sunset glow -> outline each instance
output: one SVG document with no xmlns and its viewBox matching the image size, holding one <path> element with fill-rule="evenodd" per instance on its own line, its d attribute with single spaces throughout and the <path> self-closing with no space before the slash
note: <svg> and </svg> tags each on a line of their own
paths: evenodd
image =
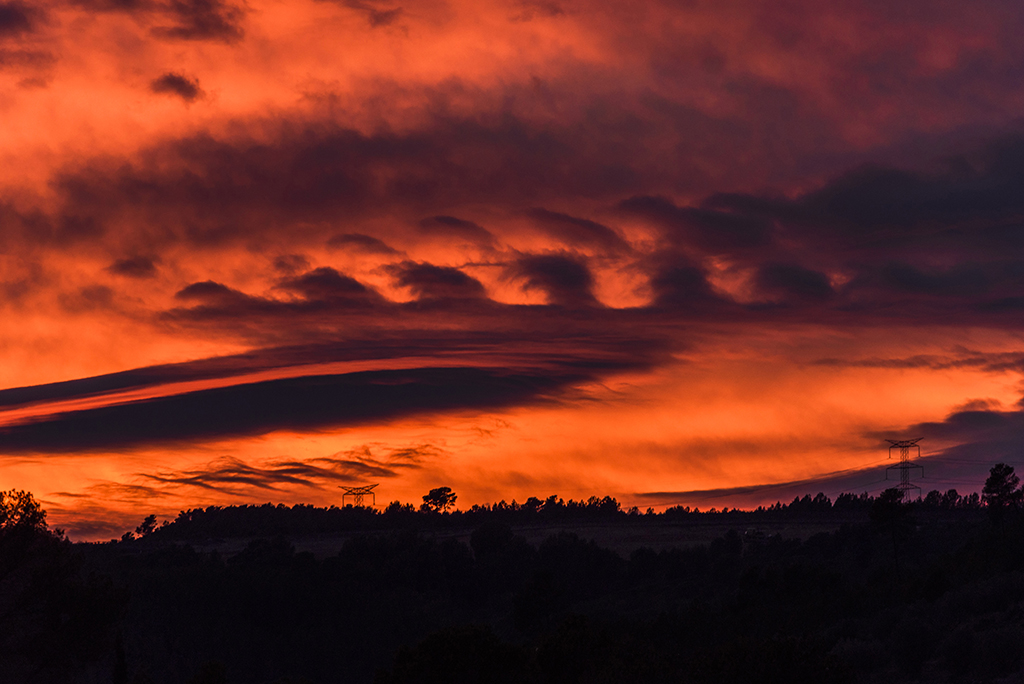
<svg viewBox="0 0 1024 684">
<path fill-rule="evenodd" d="M 413 502 L 437 485 L 455 489 L 459 507 L 511 498 L 615 496 L 626 506 L 748 506 L 813 492 L 881 491 L 889 437 L 924 437 L 925 489 L 977 491 L 993 462 L 1018 463 L 1024 430 L 1024 168 L 1023 9 L 1012 3 L 886 5 L 869 3 L 656 2 L 389 0 L 14 0 L 0 6 L 0 484 L 32 492 L 73 539 L 109 539 L 154 512 L 163 520 L 191 507 L 265 501 L 340 506 L 340 486 L 377 482 L 377 503 Z"/>
</svg>

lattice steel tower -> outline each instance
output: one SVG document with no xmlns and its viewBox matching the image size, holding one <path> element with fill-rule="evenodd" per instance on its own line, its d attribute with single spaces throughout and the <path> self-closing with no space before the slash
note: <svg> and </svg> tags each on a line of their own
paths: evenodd
<svg viewBox="0 0 1024 684">
<path fill-rule="evenodd" d="M 910 440 L 887 440 L 891 445 L 889 449 L 889 458 L 892 458 L 892 449 L 899 449 L 900 461 L 898 465 L 888 467 L 886 471 L 886 479 L 889 480 L 889 471 L 899 470 L 900 482 L 896 489 L 901 492 L 902 500 L 907 501 L 911 499 L 912 490 L 916 490 L 918 498 L 922 489 L 911 482 L 911 471 L 918 469 L 923 477 L 923 466 L 916 464 L 910 460 L 909 456 L 911 448 L 916 448 L 918 457 L 920 458 L 920 447 L 917 443 L 923 438 L 917 438 Z"/>
<path fill-rule="evenodd" d="M 354 496 L 354 506 L 364 506 L 364 496 L 371 495 L 373 503 L 371 505 L 375 506 L 375 494 L 372 490 L 379 485 L 375 484 L 356 487 L 351 487 L 339 486 L 344 490 L 342 503 L 344 508 L 346 496 Z"/>
</svg>

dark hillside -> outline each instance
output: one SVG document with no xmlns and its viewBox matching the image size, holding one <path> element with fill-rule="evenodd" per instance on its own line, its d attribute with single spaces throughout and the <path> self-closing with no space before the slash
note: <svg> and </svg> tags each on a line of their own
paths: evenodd
<svg viewBox="0 0 1024 684">
<path fill-rule="evenodd" d="M 36 579 L 0 585 L 5 604 L 41 607 L 0 617 L 6 635 L 29 626 L 24 637 L 7 636 L 7 653 L 21 657 L 21 682 L 107 682 L 143 684 L 274 683 L 555 682 L 1000 682 L 1024 676 L 1024 516 L 1013 497 L 998 511 L 975 500 L 927 498 L 909 506 L 887 492 L 879 497 L 808 498 L 755 511 L 696 512 L 675 508 L 660 514 L 623 511 L 610 499 L 545 507 L 500 505 L 447 513 L 394 506 L 379 514 L 368 509 L 256 506 L 189 511 L 162 528 L 149 519 L 118 543 L 71 545 L 43 528 L 41 552 L 7 556 L 14 575 Z M 635 541 L 655 530 L 666 543 L 673 530 L 682 542 L 617 551 L 586 537 L 587 530 L 618 531 Z M 325 539 L 318 553 L 300 550 L 294 540 Z M 787 536 L 771 531 L 787 525 L 806 534 Z M 238 549 L 230 553 L 212 547 L 230 542 Z M 722 529 L 704 544 L 696 539 Z"/>
<path fill-rule="evenodd" d="M 622 511 L 614 500 L 478 507 L 466 512 L 438 513 L 393 505 L 380 514 L 368 509 L 256 506 L 185 511 L 176 521 L 136 539 L 84 548 L 91 567 L 114 578 L 133 597 L 121 622 L 128 671 L 140 681 L 183 683 L 202 672 L 222 672 L 228 682 L 562 682 L 566 681 L 649 682 L 815 681 L 828 682 L 997 681 L 1022 670 L 1024 650 L 1012 644 L 1024 629 L 1024 523 L 1014 510 L 997 522 L 973 499 L 929 500 L 912 505 L 863 497 L 808 497 L 756 511 L 699 512 L 674 508 L 660 514 Z M 635 540 L 654 535 L 664 543 L 620 553 L 586 537 L 594 530 Z M 201 549 L 246 535 L 236 554 Z M 295 540 L 326 539 L 317 552 L 297 550 Z M 786 536 L 772 531 L 787 528 L 805 533 Z"/>
</svg>

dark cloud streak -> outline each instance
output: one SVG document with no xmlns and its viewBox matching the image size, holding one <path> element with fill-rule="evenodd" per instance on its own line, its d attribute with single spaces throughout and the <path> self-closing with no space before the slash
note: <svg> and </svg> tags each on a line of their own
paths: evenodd
<svg viewBox="0 0 1024 684">
<path fill-rule="evenodd" d="M 350 458 L 342 458 L 338 455 L 307 460 L 282 459 L 258 464 L 247 463 L 235 458 L 225 457 L 207 465 L 178 471 L 138 474 L 141 481 L 154 481 L 163 486 L 189 486 L 218 491 L 229 490 L 238 486 L 247 486 L 275 491 L 281 488 L 295 485 L 317 488 L 333 483 L 362 481 L 366 478 L 392 478 L 400 475 L 400 471 L 418 468 L 417 463 L 397 461 L 382 462 L 365 454 L 352 454 Z"/>
<path fill-rule="evenodd" d="M 587 378 L 580 370 L 517 371 L 480 368 L 421 368 L 409 370 L 377 371 L 283 379 L 232 386 L 55 415 L 31 422 L 0 428 L 0 449 L 8 453 L 30 452 L 73 453 L 129 448 L 141 445 L 175 443 L 263 434 L 284 429 L 305 431 L 399 419 L 408 416 L 464 410 L 488 410 L 537 402 L 565 387 Z"/>
</svg>

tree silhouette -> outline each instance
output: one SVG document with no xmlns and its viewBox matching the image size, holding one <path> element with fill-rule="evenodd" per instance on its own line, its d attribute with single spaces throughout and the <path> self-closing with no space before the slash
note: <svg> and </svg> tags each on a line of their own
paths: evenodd
<svg viewBox="0 0 1024 684">
<path fill-rule="evenodd" d="M 887 529 L 891 536 L 895 569 L 898 577 L 900 573 L 898 539 L 904 531 L 909 513 L 909 506 L 903 502 L 903 492 L 895 488 L 891 488 L 883 491 L 874 502 L 870 511 L 870 519 L 876 527 Z"/>
<path fill-rule="evenodd" d="M 14 530 L 28 530 L 41 531 L 46 530 L 47 526 L 45 521 L 46 513 L 30 493 L 21 490 L 0 491 L 0 531 L 7 532 Z"/>
<path fill-rule="evenodd" d="M 136 528 L 135 533 L 141 537 L 145 537 L 155 531 L 156 527 L 156 516 L 152 514 L 145 518 L 141 524 Z"/>
<path fill-rule="evenodd" d="M 111 631 L 127 601 L 127 595 L 116 587 L 111 579 L 100 574 L 85 571 L 81 549 L 77 549 L 60 532 L 48 529 L 45 512 L 28 491 L 12 490 L 0 492 L 0 650 L 0 681 L 38 683 L 84 681 L 74 674 L 95 665 L 107 654 L 114 652 L 114 680 L 127 672 L 118 669 L 117 654 Z"/>
<path fill-rule="evenodd" d="M 453 505 L 458 496 L 452 491 L 450 487 L 444 486 L 433 489 L 426 495 L 422 496 L 424 503 L 423 505 L 426 510 L 437 512 L 446 512 L 449 507 Z"/>
<path fill-rule="evenodd" d="M 961 502 L 961 497 L 956 489 L 949 489 L 942 497 L 940 505 L 944 510 L 953 510 L 960 506 Z"/>
<path fill-rule="evenodd" d="M 1022 493 L 1018 488 L 1021 479 L 1014 473 L 1014 468 L 1004 463 L 998 463 L 991 469 L 982 491 L 982 499 L 985 503 L 993 520 L 1000 521 L 1005 511 L 1018 509 L 1021 503 Z"/>
</svg>

